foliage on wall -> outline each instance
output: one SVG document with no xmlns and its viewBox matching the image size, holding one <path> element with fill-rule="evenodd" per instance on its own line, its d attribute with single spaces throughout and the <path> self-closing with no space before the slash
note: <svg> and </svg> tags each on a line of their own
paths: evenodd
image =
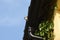
<svg viewBox="0 0 60 40">
<path fill-rule="evenodd" d="M 50 21 L 45 21 L 39 24 L 39 31 L 37 30 L 35 31 L 35 35 L 37 35 L 41 37 L 45 40 L 53 40 L 54 38 L 53 31 L 54 29 L 53 28 L 54 26 L 53 21 L 48 22 Z"/>
</svg>

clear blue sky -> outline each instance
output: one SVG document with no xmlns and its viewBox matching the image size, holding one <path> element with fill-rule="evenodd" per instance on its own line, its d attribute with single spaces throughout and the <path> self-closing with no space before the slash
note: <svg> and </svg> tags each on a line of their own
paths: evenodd
<svg viewBox="0 0 60 40">
<path fill-rule="evenodd" d="M 30 3 L 30 0 L 0 0 L 0 40 L 22 40 L 23 36 L 24 26 L 25 28 L 25 23 L 24 16 L 27 16 L 29 3 Z"/>
</svg>

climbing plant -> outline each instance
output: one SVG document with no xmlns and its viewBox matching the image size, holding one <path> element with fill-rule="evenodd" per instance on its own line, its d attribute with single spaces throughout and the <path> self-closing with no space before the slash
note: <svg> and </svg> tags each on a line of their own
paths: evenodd
<svg viewBox="0 0 60 40">
<path fill-rule="evenodd" d="M 35 31 L 35 35 L 37 35 L 43 38 L 43 40 L 53 40 L 54 38 L 53 31 L 54 31 L 53 27 L 54 27 L 53 21 L 48 22 L 50 21 L 43 21 L 43 22 L 39 24 L 39 31 L 37 30 Z"/>
</svg>

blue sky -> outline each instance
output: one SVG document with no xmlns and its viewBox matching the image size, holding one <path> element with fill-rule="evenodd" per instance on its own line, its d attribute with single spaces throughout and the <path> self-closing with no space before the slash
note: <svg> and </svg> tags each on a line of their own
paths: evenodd
<svg viewBox="0 0 60 40">
<path fill-rule="evenodd" d="M 25 23 L 24 16 L 27 16 L 28 12 L 28 7 L 30 3 L 30 0 L 0 0 L 0 40 L 22 40 L 23 36 L 24 26 L 25 28 Z"/>
</svg>

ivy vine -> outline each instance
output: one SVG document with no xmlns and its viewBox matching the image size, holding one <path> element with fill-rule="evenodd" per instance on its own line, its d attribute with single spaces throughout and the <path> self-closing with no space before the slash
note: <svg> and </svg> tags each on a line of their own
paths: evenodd
<svg viewBox="0 0 60 40">
<path fill-rule="evenodd" d="M 45 21 L 39 24 L 39 31 L 37 30 L 35 31 L 35 35 L 37 35 L 41 37 L 45 40 L 53 40 L 54 38 L 53 31 L 54 31 L 53 27 L 54 27 L 53 21 L 48 22 L 50 21 Z"/>
</svg>

